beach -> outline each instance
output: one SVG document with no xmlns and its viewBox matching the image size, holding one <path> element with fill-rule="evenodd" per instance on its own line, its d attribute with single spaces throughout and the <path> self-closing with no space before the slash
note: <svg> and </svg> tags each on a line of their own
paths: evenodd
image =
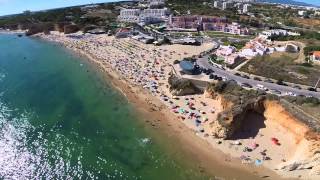
<svg viewBox="0 0 320 180">
<path fill-rule="evenodd" d="M 248 123 L 253 126 L 244 127 L 243 132 L 254 129 L 253 134 L 246 134 L 239 132 L 239 136 L 232 140 L 221 140 L 213 138 L 210 133 L 210 123 L 216 120 L 217 114 L 223 110 L 220 100 L 209 97 L 204 94 L 176 97 L 171 95 L 167 81 L 172 68 L 173 60 L 180 60 L 184 58 L 199 54 L 212 48 L 213 44 L 207 43 L 200 46 L 168 45 L 158 47 L 151 45 L 146 45 L 130 38 L 118 39 L 112 36 L 102 35 L 86 35 L 78 34 L 66 35 L 54 32 L 49 35 L 39 34 L 35 36 L 49 41 L 58 43 L 88 58 L 100 71 L 104 72 L 113 85 L 118 88 L 140 112 L 151 119 L 145 122 L 155 129 L 166 133 L 171 137 L 177 138 L 177 142 L 201 163 L 204 170 L 209 172 L 213 169 L 221 174 L 217 175 L 228 178 L 247 179 L 268 178 L 273 179 L 302 177 L 307 174 L 307 171 L 302 171 L 290 173 L 281 171 L 271 171 L 276 169 L 278 165 L 292 158 L 295 154 L 297 147 L 297 142 L 291 140 L 296 139 L 295 135 L 272 120 L 253 113 L 248 114 L 246 118 Z M 270 139 L 275 136 L 281 141 L 281 146 L 272 146 Z M 251 148 L 251 152 L 244 152 L 245 147 Z M 261 159 L 268 156 L 271 159 Z M 235 173 L 230 173 L 231 169 Z M 248 159 L 252 160 L 247 163 Z"/>
</svg>

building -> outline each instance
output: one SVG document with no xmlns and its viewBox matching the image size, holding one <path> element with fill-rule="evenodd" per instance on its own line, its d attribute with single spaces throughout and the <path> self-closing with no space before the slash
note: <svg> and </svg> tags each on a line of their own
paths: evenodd
<svg viewBox="0 0 320 180">
<path fill-rule="evenodd" d="M 199 39 L 193 38 L 188 37 L 188 38 L 172 39 L 171 38 L 171 43 L 174 44 L 190 45 L 198 46 L 201 45 L 201 41 Z"/>
<path fill-rule="evenodd" d="M 167 27 L 175 29 L 196 29 L 200 26 L 201 22 L 198 16 L 171 16 L 173 15 L 169 16 L 169 20 L 167 26 Z"/>
<path fill-rule="evenodd" d="M 213 5 L 214 7 L 215 8 L 219 8 L 221 3 L 218 1 L 214 1 Z"/>
<path fill-rule="evenodd" d="M 299 16 L 305 16 L 306 15 L 306 11 L 302 10 L 299 10 L 298 13 Z"/>
<path fill-rule="evenodd" d="M 228 2 L 223 2 L 222 5 L 221 9 L 224 10 L 228 8 Z"/>
<path fill-rule="evenodd" d="M 126 28 L 122 28 L 120 29 L 119 29 L 115 36 L 117 38 L 125 38 L 129 37 L 130 34 L 131 36 L 132 32 L 130 29 Z"/>
<path fill-rule="evenodd" d="M 195 67 L 193 63 L 189 61 L 184 60 L 180 62 L 179 65 L 183 73 L 186 74 L 193 75 L 195 71 Z"/>
<path fill-rule="evenodd" d="M 280 29 L 275 29 L 271 30 L 267 30 L 260 33 L 259 36 L 261 38 L 268 39 L 273 36 L 300 36 L 300 33 L 292 32 L 286 30 Z"/>
<path fill-rule="evenodd" d="M 217 50 L 216 52 L 217 56 L 229 56 L 235 52 L 236 52 L 236 48 L 233 46 L 220 46 Z"/>
<path fill-rule="evenodd" d="M 229 55 L 231 56 L 226 56 L 224 60 L 224 62 L 230 65 L 234 64 L 238 61 L 242 59 L 241 58 L 237 53 L 233 54 Z"/>
<path fill-rule="evenodd" d="M 249 4 L 244 4 L 243 7 L 242 13 L 248 13 L 249 12 L 248 9 L 251 5 Z"/>
<path fill-rule="evenodd" d="M 310 56 L 310 60 L 312 61 L 316 61 L 320 62 L 320 51 L 313 51 Z"/>
<path fill-rule="evenodd" d="M 154 37 L 141 33 L 138 34 L 140 35 L 132 36 L 132 39 L 134 39 L 141 42 L 146 44 L 150 44 L 154 42 Z"/>
<path fill-rule="evenodd" d="M 149 8 L 155 8 L 164 7 L 165 5 L 165 0 L 148 0 Z"/>
<path fill-rule="evenodd" d="M 141 10 L 139 9 L 123 9 L 121 10 L 120 11 L 120 15 L 118 16 L 118 20 L 122 22 L 128 22 L 135 23 L 139 22 L 139 17 L 141 13 Z"/>
<path fill-rule="evenodd" d="M 165 4 L 165 0 L 149 0 L 145 1 L 139 1 L 142 3 L 147 2 L 149 8 L 143 9 L 122 9 L 118 18 L 119 21 L 122 22 L 138 23 L 142 25 L 156 23 L 163 22 L 167 20 L 170 13 L 168 9 L 167 8 L 163 8 L 161 7 Z"/>
<path fill-rule="evenodd" d="M 227 19 L 213 16 L 169 16 L 169 19 L 167 25 L 168 29 L 173 29 L 171 30 L 178 29 L 200 30 L 207 31 L 218 31 L 232 34 L 245 35 L 251 34 L 248 28 L 244 28 L 239 25 L 240 24 L 234 23 L 228 23 Z"/>
</svg>

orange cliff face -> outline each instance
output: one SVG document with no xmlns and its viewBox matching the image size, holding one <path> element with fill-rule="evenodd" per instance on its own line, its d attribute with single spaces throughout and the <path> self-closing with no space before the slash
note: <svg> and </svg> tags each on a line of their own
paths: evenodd
<svg viewBox="0 0 320 180">
<path fill-rule="evenodd" d="M 306 134 L 310 131 L 308 127 L 303 123 L 286 111 L 285 108 L 276 101 L 271 101 L 267 100 L 263 103 L 265 107 L 264 116 L 267 120 L 272 121 L 276 123 L 284 128 L 294 135 L 296 143 L 297 145 L 304 137 L 305 139 Z"/>
</svg>

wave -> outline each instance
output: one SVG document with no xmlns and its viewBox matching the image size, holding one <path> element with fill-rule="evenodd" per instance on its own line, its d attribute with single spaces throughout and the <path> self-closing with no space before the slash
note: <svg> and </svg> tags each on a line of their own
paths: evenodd
<svg viewBox="0 0 320 180">
<path fill-rule="evenodd" d="M 62 135 L 56 134 L 53 141 L 46 139 L 44 134 L 31 125 L 28 118 L 31 114 L 23 113 L 17 116 L 15 111 L 11 110 L 4 104 L 0 102 L 0 179 L 58 179 L 81 179 L 83 175 L 92 176 L 92 172 L 84 172 L 81 161 L 82 157 L 81 152 L 78 156 L 77 163 L 71 164 L 70 160 L 73 152 L 64 145 L 69 143 Z"/>
</svg>

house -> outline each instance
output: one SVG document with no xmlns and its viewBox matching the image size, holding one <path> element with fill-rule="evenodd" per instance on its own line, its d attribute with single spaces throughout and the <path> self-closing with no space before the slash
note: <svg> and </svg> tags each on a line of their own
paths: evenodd
<svg viewBox="0 0 320 180">
<path fill-rule="evenodd" d="M 320 51 L 313 51 L 310 56 L 310 60 L 312 61 L 316 61 L 320 62 Z"/>
<path fill-rule="evenodd" d="M 302 10 L 299 10 L 298 13 L 299 16 L 303 16 L 306 15 L 306 11 Z"/>
<path fill-rule="evenodd" d="M 127 38 L 132 32 L 130 29 L 126 28 L 122 28 L 118 30 L 115 36 L 117 38 Z"/>
<path fill-rule="evenodd" d="M 236 48 L 233 46 L 220 46 L 216 53 L 218 56 L 228 56 L 234 53 L 235 51 L 236 53 Z"/>
<path fill-rule="evenodd" d="M 231 65 L 234 64 L 239 60 L 242 58 L 237 54 L 232 54 L 232 55 L 225 57 L 224 61 L 226 61 L 224 62 Z"/>
</svg>

